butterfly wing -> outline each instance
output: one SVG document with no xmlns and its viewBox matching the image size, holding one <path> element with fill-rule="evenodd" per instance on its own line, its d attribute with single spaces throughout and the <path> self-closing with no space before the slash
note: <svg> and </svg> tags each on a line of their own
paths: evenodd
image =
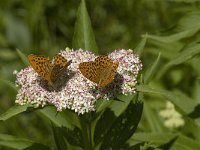
<svg viewBox="0 0 200 150">
<path fill-rule="evenodd" d="M 79 69 L 83 76 L 84 76 L 91 81 L 92 81 L 96 83 L 100 82 L 99 81 L 99 74 L 97 72 L 96 68 L 96 64 L 92 61 L 88 62 L 83 62 L 79 64 Z"/>
<path fill-rule="evenodd" d="M 99 87 L 103 87 L 110 83 L 114 79 L 118 65 L 118 62 L 114 62 L 107 56 L 100 56 L 96 58 L 95 61 L 85 62 L 79 64 L 79 69 L 84 76 L 88 79 L 98 84 Z"/>
<path fill-rule="evenodd" d="M 67 59 L 65 59 L 62 55 L 58 54 L 54 57 L 53 65 L 51 73 L 51 77 L 50 77 L 53 82 L 55 82 L 57 78 L 61 77 L 60 76 L 69 65 L 71 62 L 72 61 L 67 61 Z"/>
<path fill-rule="evenodd" d="M 46 80 L 48 80 L 50 83 L 50 73 L 52 69 L 52 66 L 49 59 L 43 56 L 33 55 L 35 54 L 30 54 L 28 57 L 29 62 L 32 67 L 40 76 Z"/>
<path fill-rule="evenodd" d="M 98 85 L 99 87 L 103 87 L 105 86 L 114 80 L 115 76 L 118 66 L 119 63 L 118 62 L 114 62 L 109 58 L 107 57 L 109 56 L 100 56 L 95 59 L 96 66 L 98 66 L 97 69 L 97 74 L 99 74 L 99 80 Z"/>
<path fill-rule="evenodd" d="M 116 73 L 116 71 L 118 67 L 118 62 L 114 63 L 113 63 L 106 67 L 104 67 L 106 68 L 102 71 L 100 80 L 99 83 L 99 87 L 103 87 L 110 83 L 114 80 Z"/>
</svg>

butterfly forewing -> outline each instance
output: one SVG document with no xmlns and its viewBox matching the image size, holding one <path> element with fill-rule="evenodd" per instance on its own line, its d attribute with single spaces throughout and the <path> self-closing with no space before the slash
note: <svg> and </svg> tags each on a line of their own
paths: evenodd
<svg viewBox="0 0 200 150">
<path fill-rule="evenodd" d="M 44 78 L 44 79 L 49 81 L 50 79 L 50 73 L 52 69 L 52 66 L 49 59 L 44 57 L 45 56 L 39 56 L 32 54 L 28 56 L 28 59 L 32 67 L 38 74 Z"/>
<path fill-rule="evenodd" d="M 58 54 L 54 57 L 54 63 L 55 65 L 59 65 L 61 68 L 67 66 L 65 65 L 69 66 L 67 65 L 68 63 L 67 59 L 65 59 L 62 55 Z"/>
<path fill-rule="evenodd" d="M 94 82 L 98 84 L 99 87 L 103 87 L 110 83 L 114 79 L 118 65 L 118 61 L 117 63 L 115 63 L 107 56 L 100 56 L 96 58 L 95 61 L 86 62 L 80 63 L 79 68 L 81 72 L 85 77 Z"/>
<path fill-rule="evenodd" d="M 95 63 L 91 61 L 92 62 L 84 62 L 79 64 L 79 68 L 82 74 L 87 78 L 92 81 L 96 83 L 98 82 L 98 76 L 96 68 Z"/>
</svg>

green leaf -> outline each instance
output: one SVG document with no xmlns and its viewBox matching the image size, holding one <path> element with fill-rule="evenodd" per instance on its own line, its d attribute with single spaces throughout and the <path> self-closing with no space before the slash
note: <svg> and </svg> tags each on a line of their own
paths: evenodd
<svg viewBox="0 0 200 150">
<path fill-rule="evenodd" d="M 169 43 L 171 44 L 167 43 L 164 43 L 151 40 L 149 40 L 149 44 L 154 46 L 149 47 L 145 47 L 147 48 L 144 50 L 148 52 L 148 54 L 158 55 L 156 54 L 160 53 L 162 54 L 162 58 L 164 58 L 168 60 L 172 59 L 175 56 L 183 49 L 185 45 L 183 43 L 179 42 Z"/>
<path fill-rule="evenodd" d="M 82 130 L 81 132 L 80 128 L 75 127 L 74 129 L 71 129 L 63 127 L 62 126 L 61 130 L 63 134 L 63 136 L 67 139 L 68 143 L 69 143 L 74 146 L 84 147 L 83 144 L 83 139 Z"/>
<path fill-rule="evenodd" d="M 108 100 L 102 99 L 97 101 L 96 106 L 96 110 L 97 108 L 96 112 L 98 113 L 106 109 L 106 108 L 110 108 L 114 113 L 117 116 L 119 116 L 126 108 L 132 99 L 133 99 L 134 95 L 118 95 L 118 97 L 112 100 L 106 101 Z"/>
<path fill-rule="evenodd" d="M 147 101 L 144 105 L 144 108 L 143 113 L 146 120 L 145 122 L 145 126 L 147 123 L 148 127 L 147 125 L 147 130 L 149 129 L 153 132 L 160 132 L 164 130 L 161 121 L 160 123 L 160 119 L 158 115 L 156 114 L 157 112 L 155 113 L 149 105 L 150 105 Z"/>
<path fill-rule="evenodd" d="M 200 91 L 199 93 L 200 89 L 200 82 L 197 80 L 200 79 L 199 77 L 195 82 L 195 84 L 193 92 L 193 96 L 195 100 L 199 103 L 200 103 L 200 98 L 199 100 L 200 95 Z"/>
<path fill-rule="evenodd" d="M 103 99 L 99 99 L 96 103 L 96 113 L 98 113 L 104 110 L 106 110 L 104 109 L 111 105 L 112 101 L 113 100 L 106 101 L 108 100 Z"/>
<path fill-rule="evenodd" d="M 197 11 L 189 11 L 185 16 L 180 19 L 176 28 L 177 30 L 182 31 L 189 29 L 191 29 L 200 28 L 200 12 L 199 10 Z"/>
<path fill-rule="evenodd" d="M 51 120 L 54 125 L 55 123 L 54 131 L 56 135 L 53 136 L 59 136 L 59 134 L 63 134 L 61 135 L 66 138 L 69 144 L 76 146 L 83 147 L 82 142 L 82 134 L 80 129 L 79 116 L 75 113 L 71 111 L 67 111 L 67 110 L 61 112 L 57 112 L 56 108 L 52 106 L 48 106 L 41 110 L 40 111 L 41 113 L 50 120 Z M 62 146 L 63 143 L 64 145 L 63 141 L 57 141 L 57 145 L 58 147 Z M 57 138 L 56 140 L 58 140 Z M 58 145 L 59 144 L 61 145 Z"/>
<path fill-rule="evenodd" d="M 3 61 L 1 60 L 6 61 L 14 61 L 12 60 L 16 59 L 16 54 L 17 53 L 13 52 L 14 51 L 8 48 L 5 48 L 1 47 L 0 50 L 0 60 Z"/>
<path fill-rule="evenodd" d="M 102 141 L 109 130 L 110 128 L 111 130 L 111 127 L 114 121 L 117 117 L 115 115 L 111 110 L 107 108 L 104 112 L 100 117 L 95 127 L 94 136 L 94 141 L 96 145 L 97 145 Z"/>
<path fill-rule="evenodd" d="M 133 101 L 134 95 L 119 95 L 117 99 L 113 100 L 105 101 L 107 100 L 102 100 L 102 102 L 101 104 L 103 105 L 101 111 L 104 110 L 101 114 L 99 114 L 100 116 L 96 124 L 95 129 L 94 136 L 94 140 L 96 144 L 100 143 L 100 142 L 103 138 L 105 135 L 109 130 L 116 119 L 127 107 L 130 103 L 132 99 Z M 99 110 L 98 112 L 100 112 Z"/>
<path fill-rule="evenodd" d="M 185 30 L 181 32 L 173 34 L 174 35 L 164 36 L 148 35 L 148 39 L 154 40 L 158 42 L 167 43 L 173 43 L 182 39 L 187 38 L 192 36 L 199 31 L 200 28 L 198 27 L 195 28 L 186 30 Z"/>
<path fill-rule="evenodd" d="M 55 142 L 58 150 L 66 150 L 67 148 L 67 146 L 63 137 L 63 131 L 62 133 L 61 128 L 57 127 L 52 123 L 52 128 Z"/>
<path fill-rule="evenodd" d="M 152 78 L 155 74 L 157 72 L 157 68 L 159 64 L 160 58 L 161 53 L 159 53 L 157 58 L 153 64 L 151 68 L 146 71 L 144 77 L 144 83 L 146 83 L 146 84 L 150 82 Z"/>
<path fill-rule="evenodd" d="M 26 56 L 18 49 L 16 49 L 18 55 L 24 64 L 24 65 L 28 66 L 29 64 L 29 63 Z"/>
<path fill-rule="evenodd" d="M 30 107 L 32 106 L 30 105 L 26 104 L 28 105 L 17 105 L 13 106 L 7 110 L 7 111 L 0 115 L 0 120 L 4 121 L 12 117 L 21 113 L 25 111 Z"/>
<path fill-rule="evenodd" d="M 15 91 L 17 91 L 17 89 L 15 85 L 15 84 L 10 81 L 2 79 L 0 79 L 0 82 L 2 82 L 6 84 L 6 85 Z"/>
<path fill-rule="evenodd" d="M 46 146 L 42 144 L 35 143 L 30 146 L 24 149 L 25 150 L 51 150 L 51 148 Z"/>
<path fill-rule="evenodd" d="M 147 41 L 148 34 L 144 34 L 146 35 L 143 35 L 143 37 L 142 41 L 138 44 L 134 50 L 139 56 L 141 55 L 143 51 Z"/>
<path fill-rule="evenodd" d="M 159 146 L 160 149 L 163 150 L 163 149 L 166 150 L 170 150 L 175 142 L 176 142 L 177 138 L 178 137 L 174 137 L 174 138 L 170 140 Z"/>
<path fill-rule="evenodd" d="M 128 148 L 132 150 L 132 149 L 135 150 L 139 149 L 142 150 L 172 150 L 170 149 L 176 141 L 177 140 L 177 136 L 175 136 L 175 137 L 171 139 L 167 139 L 161 144 L 156 143 L 152 142 L 144 141 L 146 142 L 137 140 L 134 141 L 133 139 L 129 144 L 129 147 Z M 136 142 L 137 144 L 134 143 Z"/>
<path fill-rule="evenodd" d="M 130 138 L 133 134 L 137 128 L 137 126 L 140 120 L 142 112 L 143 104 L 141 101 L 142 95 L 139 94 L 139 96 L 137 95 L 135 96 L 124 111 L 120 116 L 116 118 L 115 116 L 114 120 L 115 119 L 112 123 L 110 127 L 106 126 L 106 128 L 102 126 L 103 127 L 100 126 L 95 128 L 94 138 L 96 138 L 94 140 L 96 145 L 103 139 L 100 149 L 118 149 L 124 145 L 128 138 Z M 108 119 L 107 114 L 102 114 L 107 118 L 106 120 L 108 121 L 106 125 L 109 124 L 109 120 Z M 101 119 L 98 122 L 102 124 L 103 119 Z M 107 129 L 106 131 L 101 130 L 104 128 L 104 129 L 108 128 Z M 100 137 L 100 139 L 96 139 L 98 138 Z"/>
<path fill-rule="evenodd" d="M 195 44 L 187 47 L 177 55 L 175 59 L 173 59 L 166 64 L 166 66 L 177 65 L 187 61 L 188 60 L 192 58 L 196 55 L 200 53 L 200 44 Z"/>
<path fill-rule="evenodd" d="M 146 85 L 139 85 L 138 87 L 137 85 L 137 90 L 141 92 L 153 94 L 157 94 L 162 95 L 166 97 L 168 99 L 178 108 L 185 114 L 190 114 L 195 108 L 198 104 L 199 103 L 195 103 L 197 102 L 184 96 L 180 94 L 175 94 L 172 92 L 166 90 L 151 88 L 150 86 Z"/>
<path fill-rule="evenodd" d="M 112 102 L 110 106 L 108 107 L 114 112 L 115 116 L 119 117 L 118 116 L 123 112 L 124 112 L 124 111 L 132 100 L 134 99 L 135 95 L 119 95 L 116 99 L 112 100 Z"/>
<path fill-rule="evenodd" d="M 178 137 L 177 141 L 172 149 L 173 150 L 179 150 L 177 149 L 182 150 L 186 150 L 190 149 L 195 150 L 195 149 L 198 150 L 200 149 L 200 146 L 199 141 L 196 141 L 191 138 L 187 137 L 183 135 L 179 135 L 179 139 Z M 181 148 L 178 148 L 179 147 Z"/>
<path fill-rule="evenodd" d="M 179 135 L 175 134 L 165 132 L 167 133 L 144 133 L 144 132 L 142 133 L 138 132 L 140 133 L 135 133 L 129 140 L 128 142 L 130 146 L 134 145 L 141 142 L 150 142 L 154 143 L 158 145 L 162 144 L 167 141 L 168 141 L 173 138 Z"/>
<path fill-rule="evenodd" d="M 2 134 L 0 134 L 0 145 L 3 146 L 16 149 L 20 149 L 20 150 L 30 146 L 34 143 L 33 142 L 29 140 L 15 137 L 10 135 Z"/>
<path fill-rule="evenodd" d="M 169 141 L 177 137 L 177 139 L 171 147 L 170 150 L 190 150 L 188 149 L 196 150 L 200 149 L 200 145 L 198 141 L 192 140 L 192 139 L 187 137 L 183 135 L 180 135 L 172 133 L 167 133 L 167 132 L 165 133 L 135 133 L 128 142 L 130 146 L 134 145 L 141 142 L 146 142 L 160 146 L 162 144 L 166 143 L 166 141 Z"/>
<path fill-rule="evenodd" d="M 192 116 L 191 118 L 187 117 L 184 118 L 185 122 L 185 124 L 183 128 L 184 132 L 186 133 L 190 133 L 191 136 L 192 134 L 193 139 L 197 140 L 195 141 L 200 141 L 200 125 L 198 121 L 200 115 L 199 108 L 198 109 L 198 119 L 192 119 Z"/>
<path fill-rule="evenodd" d="M 198 55 L 197 57 L 195 57 L 187 62 L 187 64 L 189 64 L 193 70 L 194 73 L 195 71 L 195 75 L 196 74 L 198 75 L 194 78 L 197 80 L 196 82 L 200 79 L 199 74 L 200 76 L 200 66 L 199 68 L 200 60 Z M 198 100 L 200 100 L 199 98 Z"/>
<path fill-rule="evenodd" d="M 75 26 L 74 34 L 73 38 L 73 42 L 72 44 L 74 49 L 78 49 L 80 48 L 91 51 L 92 52 L 97 54 L 98 52 L 98 48 L 95 39 L 95 35 L 94 35 L 91 23 L 86 7 L 85 1 L 83 0 L 81 0 L 80 6 L 79 6 L 77 14 L 77 18 Z"/>
<path fill-rule="evenodd" d="M 57 112 L 56 108 L 52 106 L 47 106 L 40 110 L 40 111 L 43 115 L 53 122 L 56 126 L 61 127 L 65 127 L 71 129 L 73 129 L 75 125 L 76 126 L 80 127 L 80 125 L 78 121 L 78 117 L 77 114 L 73 113 L 72 113 L 69 111 L 67 111 Z"/>
<path fill-rule="evenodd" d="M 173 59 L 166 64 L 159 72 L 158 77 L 161 77 L 171 66 L 176 65 L 183 63 L 192 58 L 198 54 L 200 53 L 200 44 L 195 44 L 187 47 L 182 51 Z"/>
<path fill-rule="evenodd" d="M 2 45 L 2 47 L 8 47 L 8 42 L 5 36 L 3 35 L 5 34 L 0 34 L 0 45 Z"/>
<path fill-rule="evenodd" d="M 20 150 L 24 149 L 25 150 L 36 150 L 34 149 L 41 150 L 50 150 L 50 148 L 46 146 L 27 139 L 15 137 L 15 136 L 4 134 L 0 134 L 0 145 L 6 147 L 15 149 Z"/>
<path fill-rule="evenodd" d="M 12 44 L 20 49 L 25 50 L 29 49 L 31 46 L 31 37 L 29 29 L 25 23 L 21 19 L 16 17 L 10 13 L 6 13 L 8 14 L 5 14 L 5 19 L 6 35 L 8 40 L 10 44 Z"/>
<path fill-rule="evenodd" d="M 52 106 L 46 106 L 44 109 L 40 110 L 41 113 L 50 120 L 52 121 L 52 128 L 56 145 L 58 150 L 70 148 L 71 150 L 71 145 L 72 145 L 73 149 L 76 149 L 76 147 L 73 147 L 74 146 L 76 146 L 83 147 L 82 142 L 82 134 L 80 128 L 76 126 L 80 126 L 79 121 L 78 123 L 74 123 L 77 121 L 78 117 L 72 114 L 76 114 L 68 111 L 57 112 L 56 108 Z M 74 121 L 75 119 L 76 121 Z"/>
</svg>

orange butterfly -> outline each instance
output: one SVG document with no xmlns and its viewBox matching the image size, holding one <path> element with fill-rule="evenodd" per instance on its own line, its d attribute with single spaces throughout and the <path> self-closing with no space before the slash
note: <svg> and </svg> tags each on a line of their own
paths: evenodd
<svg viewBox="0 0 200 150">
<path fill-rule="evenodd" d="M 79 65 L 79 69 L 83 75 L 84 76 L 88 79 L 98 84 L 98 87 L 103 87 L 105 86 L 114 80 L 114 79 L 116 72 L 119 63 L 118 62 L 114 62 L 107 56 L 99 56 L 93 61 L 80 63 Z"/>
<path fill-rule="evenodd" d="M 44 79 L 48 81 L 48 85 L 52 86 L 54 83 L 60 76 L 71 62 L 72 61 L 67 61 L 62 55 L 58 54 L 55 56 L 53 60 L 48 60 L 50 59 L 43 56 L 40 56 L 32 54 L 31 53 L 28 57 L 30 64 L 35 71 Z"/>
</svg>

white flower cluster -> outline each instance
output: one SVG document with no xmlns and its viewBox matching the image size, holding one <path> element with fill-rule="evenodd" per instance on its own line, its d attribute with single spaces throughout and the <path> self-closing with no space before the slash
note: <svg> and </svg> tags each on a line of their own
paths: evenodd
<svg viewBox="0 0 200 150">
<path fill-rule="evenodd" d="M 183 126 L 185 123 L 184 119 L 183 119 L 181 114 L 180 113 L 176 111 L 174 106 L 171 102 L 167 101 L 166 103 L 166 107 L 165 109 L 160 111 L 159 113 L 162 118 L 164 118 L 164 125 L 169 128 L 174 129 L 172 128 L 177 128 Z"/>
<path fill-rule="evenodd" d="M 96 84 L 84 77 L 79 70 L 79 64 L 82 62 L 94 61 L 97 56 L 90 52 L 80 49 L 75 51 L 67 48 L 66 50 L 61 50 L 60 54 L 68 60 L 72 61 L 66 70 L 62 77 L 64 84 L 56 86 L 58 89 L 49 90 L 47 86 L 47 82 L 42 79 L 38 74 L 38 73 L 34 71 L 32 67 L 28 67 L 24 69 L 17 73 L 16 85 L 20 87 L 20 88 L 16 97 L 16 103 L 23 105 L 28 103 L 30 104 L 34 104 L 38 106 L 43 106 L 47 104 L 52 104 L 56 107 L 58 111 L 62 111 L 62 110 L 67 108 L 73 110 L 79 114 L 83 114 L 95 110 L 95 102 L 102 96 L 107 99 L 112 98 L 120 94 L 131 94 L 135 93 L 135 86 L 137 82 L 136 78 L 137 78 L 139 72 L 142 68 L 142 65 L 140 61 L 138 56 L 131 51 L 133 50 L 126 50 L 122 49 L 120 50 L 116 50 L 107 56 L 114 61 L 118 61 L 119 65 L 117 71 L 114 81 L 108 85 L 102 88 L 97 89 Z"/>
</svg>

